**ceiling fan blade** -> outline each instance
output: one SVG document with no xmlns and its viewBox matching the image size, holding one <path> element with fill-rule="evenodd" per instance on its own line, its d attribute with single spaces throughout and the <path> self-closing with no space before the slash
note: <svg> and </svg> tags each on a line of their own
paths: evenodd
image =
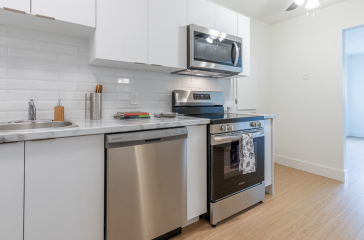
<svg viewBox="0 0 364 240">
<path fill-rule="evenodd" d="M 295 10 L 298 6 L 299 8 L 299 5 L 294 2 L 287 8 L 286 12 L 287 11 Z"/>
</svg>

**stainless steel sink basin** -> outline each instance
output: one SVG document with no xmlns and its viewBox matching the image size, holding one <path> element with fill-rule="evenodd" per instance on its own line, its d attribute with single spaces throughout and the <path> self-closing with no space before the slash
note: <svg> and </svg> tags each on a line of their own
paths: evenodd
<svg viewBox="0 0 364 240">
<path fill-rule="evenodd" d="M 63 121 L 43 120 L 33 120 L 35 121 L 29 120 L 22 120 L 18 121 L 13 121 L 6 123 L 0 123 L 0 131 L 20 130 L 31 129 L 35 129 L 54 128 L 63 128 L 78 127 L 78 125 L 71 121 Z"/>
</svg>

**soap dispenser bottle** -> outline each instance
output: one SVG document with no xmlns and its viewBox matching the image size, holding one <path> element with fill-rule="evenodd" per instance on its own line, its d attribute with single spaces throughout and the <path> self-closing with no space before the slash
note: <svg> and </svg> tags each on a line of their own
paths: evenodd
<svg viewBox="0 0 364 240">
<path fill-rule="evenodd" d="M 58 99 L 57 107 L 56 105 L 54 108 L 54 121 L 64 121 L 64 106 L 62 106 L 61 99 Z"/>
</svg>

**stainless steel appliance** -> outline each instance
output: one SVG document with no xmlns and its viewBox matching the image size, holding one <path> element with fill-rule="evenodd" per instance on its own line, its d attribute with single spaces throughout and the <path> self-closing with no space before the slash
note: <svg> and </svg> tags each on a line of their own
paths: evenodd
<svg viewBox="0 0 364 240">
<path fill-rule="evenodd" d="M 220 221 L 229 217 L 240 211 L 264 200 L 265 196 L 264 171 L 264 116 L 259 116 L 236 114 L 225 114 L 223 105 L 225 104 L 223 92 L 194 91 L 182 91 L 178 90 L 173 92 L 172 99 L 173 105 L 172 109 L 176 112 L 182 114 L 210 119 L 210 124 L 207 128 L 207 140 L 208 144 L 207 148 L 208 182 L 207 190 L 208 194 L 207 199 L 207 205 L 208 211 L 203 217 L 207 219 L 213 227 Z M 239 140 L 244 133 L 253 133 L 253 138 L 256 166 L 256 171 L 248 174 L 243 174 L 239 169 Z"/>
<path fill-rule="evenodd" d="M 219 78 L 237 75 L 243 71 L 242 47 L 243 39 L 239 37 L 231 35 L 211 29 L 192 24 L 187 27 L 188 35 L 187 43 L 188 43 L 187 55 L 188 55 L 187 69 L 185 70 L 173 72 L 177 74 L 188 75 L 193 75 Z"/>
<path fill-rule="evenodd" d="M 161 239 L 168 239 L 181 233 L 181 227 L 187 223 L 187 192 L 186 169 L 186 151 L 187 127 L 116 134 L 107 134 L 105 143 L 106 151 L 106 202 L 105 220 L 106 224 L 105 233 L 105 240 L 136 239 L 140 240 Z"/>
</svg>

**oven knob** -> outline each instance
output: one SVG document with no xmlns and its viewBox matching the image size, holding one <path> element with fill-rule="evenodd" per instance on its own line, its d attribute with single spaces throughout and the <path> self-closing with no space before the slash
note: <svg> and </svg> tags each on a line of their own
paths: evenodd
<svg viewBox="0 0 364 240">
<path fill-rule="evenodd" d="M 262 127 L 262 126 L 261 122 L 256 122 L 256 126 L 258 127 Z"/>
<path fill-rule="evenodd" d="M 233 131 L 233 126 L 229 124 L 227 126 L 227 130 L 229 131 Z"/>
<path fill-rule="evenodd" d="M 225 125 L 221 125 L 220 128 L 221 131 L 227 131 L 227 126 Z"/>
<path fill-rule="evenodd" d="M 256 122 L 250 122 L 250 127 L 256 127 Z"/>
</svg>

